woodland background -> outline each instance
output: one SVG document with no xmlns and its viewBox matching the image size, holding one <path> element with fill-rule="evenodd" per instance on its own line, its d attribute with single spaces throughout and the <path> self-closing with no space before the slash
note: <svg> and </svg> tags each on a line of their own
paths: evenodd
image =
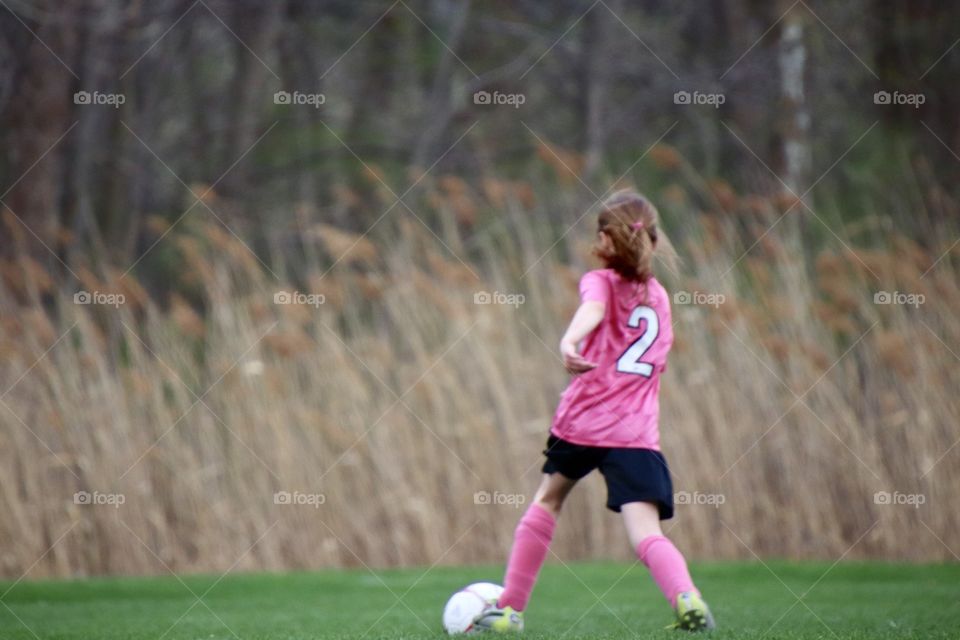
<svg viewBox="0 0 960 640">
<path fill-rule="evenodd" d="M 960 482 L 960 370 L 958 182 L 960 163 L 960 5 L 935 1 L 761 2 L 748 0 L 495 2 L 456 1 L 2 0 L 0 7 L 0 504 L 0 575 L 29 576 L 499 562 L 539 477 L 540 452 L 565 377 L 554 347 L 576 302 L 576 280 L 591 262 L 596 203 L 617 186 L 636 186 L 654 199 L 683 261 L 678 271 L 659 270 L 674 298 L 676 344 L 663 385 L 663 443 L 677 490 L 690 498 L 666 529 L 694 558 L 873 558 L 914 561 L 957 560 L 955 490 Z M 618 519 L 604 510 L 602 480 L 591 477 L 578 489 L 560 527 L 554 560 L 631 555 Z"/>
</svg>

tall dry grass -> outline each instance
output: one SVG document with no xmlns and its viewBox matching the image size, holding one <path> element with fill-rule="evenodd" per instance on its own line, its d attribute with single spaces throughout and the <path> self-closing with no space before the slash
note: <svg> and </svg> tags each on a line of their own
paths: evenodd
<svg viewBox="0 0 960 640">
<path fill-rule="evenodd" d="M 26 254 L 2 265 L 0 357 L 0 573 L 7 576 L 247 570 L 334 566 L 496 562 L 503 559 L 521 511 L 510 504 L 475 504 L 476 492 L 496 493 L 501 501 L 529 500 L 537 483 L 548 422 L 566 379 L 554 347 L 575 305 L 578 274 L 587 267 L 594 220 L 589 214 L 565 233 L 542 222 L 560 210 L 571 225 L 583 210 L 583 193 L 577 184 L 548 189 L 491 179 L 474 186 L 451 177 L 428 180 L 417 210 L 424 220 L 441 220 L 430 230 L 398 207 L 366 238 L 316 223 L 273 238 L 278 247 L 292 234 L 307 245 L 309 260 L 297 285 L 287 281 L 280 249 L 270 264 L 279 282 L 230 234 L 197 218 L 165 237 L 183 262 L 177 276 L 193 297 L 151 298 L 132 277 L 72 265 L 82 282 L 65 288 Z M 857 229 L 818 229 L 824 240 L 816 250 L 798 248 L 797 210 L 768 231 L 790 203 L 687 180 L 663 190 L 659 200 L 685 260 L 682 273 L 662 275 L 671 290 L 725 295 L 721 305 L 674 305 L 676 342 L 663 385 L 661 433 L 677 491 L 720 504 L 681 504 L 667 531 L 695 558 L 795 557 L 950 560 L 960 522 L 952 495 L 960 482 L 959 412 L 960 295 L 952 230 L 944 229 L 924 247 L 870 219 Z M 562 518 L 555 550 L 560 559 L 631 556 L 619 520 L 605 509 L 602 479 L 591 476 L 577 489 Z M 124 293 L 121 307 L 73 304 L 75 290 Z M 920 307 L 873 304 L 880 289 L 925 295 Z M 274 304 L 280 290 L 325 295 L 321 306 Z M 478 291 L 524 294 L 520 306 L 473 304 Z M 879 491 L 923 495 L 922 506 L 876 504 Z M 75 504 L 74 494 L 122 495 L 123 505 Z M 282 491 L 317 497 L 323 504 L 276 504 L 275 494 Z M 712 202 L 704 215 L 692 202 Z"/>
</svg>

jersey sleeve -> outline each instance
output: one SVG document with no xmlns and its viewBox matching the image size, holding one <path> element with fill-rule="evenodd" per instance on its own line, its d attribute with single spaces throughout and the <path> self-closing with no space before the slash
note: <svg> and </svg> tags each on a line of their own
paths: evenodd
<svg viewBox="0 0 960 640">
<path fill-rule="evenodd" d="M 610 287 L 608 282 L 599 271 L 589 271 L 581 279 L 579 287 L 581 302 L 601 302 L 608 306 L 610 295 Z"/>
</svg>

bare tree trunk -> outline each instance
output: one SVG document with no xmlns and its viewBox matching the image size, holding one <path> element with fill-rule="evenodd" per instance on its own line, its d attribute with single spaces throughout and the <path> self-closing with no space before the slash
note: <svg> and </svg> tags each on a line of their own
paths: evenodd
<svg viewBox="0 0 960 640">
<path fill-rule="evenodd" d="M 439 152 L 438 143 L 447 127 L 455 109 L 452 87 L 454 75 L 461 65 L 452 52 L 457 51 L 463 35 L 470 9 L 470 0 L 455 2 L 449 18 L 450 25 L 443 37 L 449 48 L 437 67 L 434 77 L 432 89 L 425 109 L 424 125 L 417 141 L 413 158 L 413 166 L 424 167 L 430 164 Z"/>
<path fill-rule="evenodd" d="M 231 93 L 231 104 L 227 105 L 230 116 L 227 121 L 232 135 L 227 136 L 220 172 L 224 171 L 248 151 L 260 134 L 257 128 L 262 112 L 262 106 L 272 98 L 273 91 L 268 89 L 269 82 L 279 83 L 279 78 L 273 77 L 276 73 L 264 59 L 272 48 L 283 19 L 284 2 L 267 3 L 261 8 L 253 9 L 242 3 L 235 5 L 233 20 L 238 38 L 234 45 L 236 66 Z M 224 192 L 244 188 L 247 184 L 243 162 L 232 169 L 222 183 Z M 220 173 L 209 177 L 216 180 Z"/>
<path fill-rule="evenodd" d="M 124 230 L 131 221 L 125 190 L 116 178 L 121 156 L 114 151 L 120 147 L 117 132 L 120 117 L 118 109 L 87 105 L 74 105 L 74 118 L 78 123 L 66 147 L 73 159 L 64 169 L 65 174 L 63 203 L 65 211 L 74 216 L 76 229 L 82 233 L 82 239 L 96 249 L 96 255 L 106 263 L 126 261 L 122 254 Z M 124 27 L 121 7 L 113 3 L 105 3 L 94 19 L 78 21 L 76 29 L 80 39 L 73 57 L 77 62 L 74 67 L 81 77 L 80 87 L 83 91 L 121 94 L 117 79 L 122 72 L 119 66 L 121 47 L 121 34 Z"/>
<path fill-rule="evenodd" d="M 22 65 L 14 76 L 14 86 L 4 124 L 6 131 L 7 171 L 0 184 L 4 202 L 16 216 L 12 221 L 19 237 L 26 239 L 25 252 L 48 268 L 49 273 L 63 273 L 61 242 L 63 171 L 67 154 L 64 144 L 74 132 L 68 133 L 73 122 L 71 110 L 73 87 L 77 81 L 65 64 L 75 64 L 67 54 L 63 64 L 52 56 L 38 39 L 61 51 L 73 49 L 72 34 L 63 27 L 77 17 L 69 7 L 41 22 L 29 20 L 30 28 L 38 35 L 23 42 L 23 50 L 17 54 Z M 15 28 L 22 28 L 11 14 L 5 20 L 14 21 Z"/>
<path fill-rule="evenodd" d="M 811 155 L 809 138 L 811 118 L 807 105 L 805 89 L 805 75 L 807 67 L 808 51 L 805 41 L 804 16 L 795 7 L 785 17 L 778 47 L 778 62 L 780 77 L 781 100 L 783 107 L 783 119 L 781 123 L 783 178 L 790 189 L 798 196 L 806 190 L 810 177 Z"/>
<path fill-rule="evenodd" d="M 589 13 L 585 19 L 583 54 L 586 58 L 584 67 L 583 84 L 585 97 L 584 132 L 585 173 L 589 184 L 602 165 L 608 131 L 607 120 L 609 113 L 607 102 L 611 79 L 611 65 L 615 63 L 608 53 L 614 49 L 612 41 L 618 35 L 613 26 L 614 18 L 606 11 L 598 8 Z M 610 3 L 610 9 L 619 16 L 623 11 L 623 0 L 615 0 Z"/>
<path fill-rule="evenodd" d="M 782 149 L 780 174 L 788 189 L 797 197 L 802 197 L 809 186 L 811 155 L 809 137 L 811 119 L 806 103 L 805 80 L 808 52 L 804 38 L 805 32 L 804 18 L 795 5 L 785 16 L 778 44 L 777 59 L 780 81 L 780 93 L 782 108 L 782 119 L 779 124 Z M 804 249 L 804 233 L 809 215 L 804 204 L 791 203 L 792 209 L 784 222 L 784 232 L 783 241 L 792 253 L 802 256 Z M 788 278 L 783 284 L 784 289 L 799 296 L 803 283 Z"/>
<path fill-rule="evenodd" d="M 403 19 L 400 12 L 404 10 L 398 6 L 384 16 L 352 52 L 350 61 L 343 63 L 352 65 L 357 81 L 354 95 L 350 96 L 351 108 L 344 127 L 345 133 L 340 136 L 347 145 L 362 158 L 369 156 L 373 141 L 382 137 L 389 137 L 389 129 L 384 123 L 384 117 L 396 108 L 390 96 L 396 84 L 394 61 L 397 55 L 397 45 L 402 42 Z M 345 168 L 346 183 L 358 195 L 369 190 L 369 179 L 361 177 L 360 168 L 351 151 L 342 148 L 338 141 L 331 137 L 330 142 L 335 150 L 336 163 Z M 378 214 L 365 211 L 346 211 L 341 214 L 342 221 L 352 229 L 364 230 Z M 391 159 L 382 147 L 376 150 L 378 155 L 385 159 Z M 343 68 L 336 70 L 340 73 L 345 72 Z"/>
</svg>

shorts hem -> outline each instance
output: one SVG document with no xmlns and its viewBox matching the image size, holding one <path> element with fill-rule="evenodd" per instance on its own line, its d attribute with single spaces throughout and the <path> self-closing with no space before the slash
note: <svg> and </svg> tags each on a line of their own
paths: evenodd
<svg viewBox="0 0 960 640">
<path fill-rule="evenodd" d="M 616 513 L 621 513 L 623 505 L 638 502 L 644 502 L 653 504 L 657 506 L 660 521 L 672 519 L 674 512 L 673 506 L 667 504 L 662 500 L 655 496 L 640 497 L 611 502 L 609 500 L 606 504 L 607 509 Z"/>
</svg>

